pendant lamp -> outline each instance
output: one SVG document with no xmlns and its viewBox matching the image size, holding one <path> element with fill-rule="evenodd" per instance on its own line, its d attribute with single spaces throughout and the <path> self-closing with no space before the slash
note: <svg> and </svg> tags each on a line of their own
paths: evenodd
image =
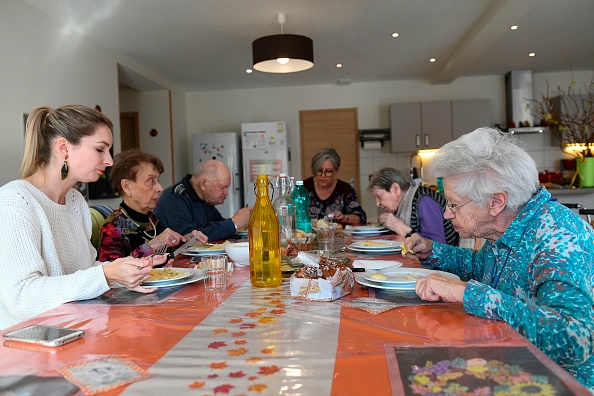
<svg viewBox="0 0 594 396">
<path fill-rule="evenodd" d="M 313 41 L 309 38 L 301 35 L 283 34 L 283 25 L 286 19 L 286 15 L 282 12 L 277 15 L 278 21 L 281 25 L 281 34 L 267 36 L 259 38 L 253 41 L 252 45 L 253 59 L 253 68 L 258 71 L 268 73 L 289 73 L 298 72 L 310 69 L 314 66 L 313 59 Z"/>
</svg>

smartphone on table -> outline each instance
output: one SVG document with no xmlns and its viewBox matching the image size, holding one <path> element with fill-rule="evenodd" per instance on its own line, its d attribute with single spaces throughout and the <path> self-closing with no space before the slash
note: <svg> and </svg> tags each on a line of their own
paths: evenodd
<svg viewBox="0 0 594 396">
<path fill-rule="evenodd" d="M 84 336 L 84 330 L 57 327 L 42 325 L 32 325 L 23 328 L 8 332 L 3 335 L 4 339 L 10 341 L 14 341 L 38 344 L 51 347 L 60 346 L 80 338 Z"/>
</svg>

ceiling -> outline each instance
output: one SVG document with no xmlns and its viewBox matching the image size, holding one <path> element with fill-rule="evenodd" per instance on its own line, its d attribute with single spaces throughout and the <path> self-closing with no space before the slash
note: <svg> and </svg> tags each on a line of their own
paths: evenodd
<svg viewBox="0 0 594 396">
<path fill-rule="evenodd" d="M 424 80 L 434 84 L 447 84 L 462 76 L 502 75 L 511 70 L 531 69 L 535 72 L 546 72 L 594 69 L 594 0 L 131 0 L 21 0 L 88 36 L 102 46 L 163 77 L 192 91 L 348 83 L 410 79 Z M 245 73 L 251 66 L 251 43 L 258 37 L 280 33 L 277 12 L 287 13 L 283 33 L 306 35 L 314 40 L 314 67 L 308 71 L 283 75 L 257 72 Z M 510 25 L 518 25 L 518 30 L 511 31 Z M 390 37 L 393 32 L 400 33 L 398 38 Z"/>
</svg>

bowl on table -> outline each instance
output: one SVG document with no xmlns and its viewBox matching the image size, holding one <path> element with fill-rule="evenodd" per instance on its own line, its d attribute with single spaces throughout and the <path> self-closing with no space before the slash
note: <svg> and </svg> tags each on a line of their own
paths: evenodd
<svg viewBox="0 0 594 396">
<path fill-rule="evenodd" d="M 225 244 L 225 251 L 228 256 L 235 266 L 249 266 L 249 242 L 238 242 L 236 243 L 229 243 Z"/>
</svg>

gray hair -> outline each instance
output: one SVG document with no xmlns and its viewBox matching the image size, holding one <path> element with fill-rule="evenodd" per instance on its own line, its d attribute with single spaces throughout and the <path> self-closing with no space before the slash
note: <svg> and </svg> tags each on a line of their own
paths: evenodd
<svg viewBox="0 0 594 396">
<path fill-rule="evenodd" d="M 389 192 L 393 184 L 394 183 L 398 184 L 401 190 L 404 191 L 408 190 L 410 186 L 409 182 L 402 173 L 401 171 L 394 168 L 388 167 L 384 167 L 377 171 L 373 174 L 369 183 L 368 190 L 372 191 L 375 189 L 382 189 Z"/>
<path fill-rule="evenodd" d="M 508 197 L 506 210 L 516 212 L 531 199 L 539 185 L 537 164 L 521 146 L 521 142 L 510 134 L 504 133 L 496 129 L 483 127 L 475 130 L 445 145 L 437 151 L 429 166 L 429 171 L 434 177 L 451 178 L 455 180 L 453 189 L 456 194 L 463 196 L 467 196 L 478 205 L 483 205 L 487 203 L 493 193 L 505 191 Z"/>
<path fill-rule="evenodd" d="M 206 160 L 198 165 L 193 175 L 194 178 L 201 179 L 214 180 L 220 177 L 227 177 L 229 171 L 226 165 L 222 162 L 218 160 Z"/>
<path fill-rule="evenodd" d="M 334 149 L 330 148 L 325 148 L 316 153 L 312 158 L 311 163 L 311 170 L 313 175 L 319 170 L 320 170 L 324 161 L 329 160 L 331 161 L 335 169 L 339 169 L 341 162 L 340 157 Z"/>
</svg>

